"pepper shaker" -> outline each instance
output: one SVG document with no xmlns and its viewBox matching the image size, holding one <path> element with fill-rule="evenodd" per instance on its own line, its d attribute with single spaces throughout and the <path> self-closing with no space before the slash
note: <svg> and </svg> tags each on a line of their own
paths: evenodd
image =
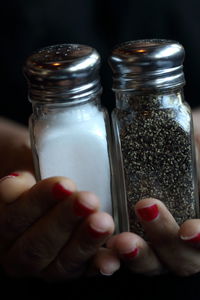
<svg viewBox="0 0 200 300">
<path fill-rule="evenodd" d="M 183 223 L 187 218 L 197 218 L 199 214 L 197 180 L 196 167 L 191 109 L 184 99 L 183 87 L 185 83 L 183 70 L 184 50 L 183 46 L 175 41 L 154 39 L 152 40 L 139 40 L 126 42 L 115 47 L 112 52 L 109 62 L 113 72 L 113 87 L 116 97 L 116 107 L 112 114 L 112 120 L 116 152 L 115 170 L 117 177 L 119 197 L 114 205 L 114 213 L 119 231 L 130 231 L 135 232 L 143 236 L 144 232 L 139 223 L 134 212 L 134 206 L 139 199 L 151 197 L 156 198 L 164 202 L 179 224 Z"/>
<path fill-rule="evenodd" d="M 53 176 L 65 176 L 71 178 L 77 185 L 78 190 L 87 190 L 93 192 L 99 197 L 102 209 L 112 215 L 112 181 L 111 166 L 110 143 L 110 131 L 108 117 L 106 110 L 102 108 L 100 100 L 101 88 L 99 77 L 100 57 L 97 51 L 91 47 L 85 45 L 73 44 L 62 44 L 46 47 L 32 54 L 27 60 L 24 69 L 25 75 L 28 81 L 29 89 L 29 99 L 32 103 L 33 113 L 30 119 L 30 129 L 31 141 L 36 172 L 38 180 Z"/>
</svg>

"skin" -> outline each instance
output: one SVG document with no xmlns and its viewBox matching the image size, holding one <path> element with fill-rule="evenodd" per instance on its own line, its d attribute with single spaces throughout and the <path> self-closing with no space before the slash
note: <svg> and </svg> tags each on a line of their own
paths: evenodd
<svg viewBox="0 0 200 300">
<path fill-rule="evenodd" d="M 101 273 L 105 275 L 110 275 L 120 268 L 120 263 L 124 263 L 135 273 L 150 275 L 155 275 L 170 271 L 182 276 L 187 276 L 200 271 L 199 249 L 200 243 L 188 243 L 188 238 L 200 233 L 200 220 L 187 220 L 180 228 L 162 202 L 157 199 L 141 199 L 135 207 L 136 213 L 148 237 L 148 242 L 135 234 L 126 232 L 112 236 L 114 229 L 114 223 L 110 215 L 100 211 L 98 198 L 93 193 L 77 191 L 75 184 L 69 178 L 59 177 L 49 178 L 36 183 L 34 175 L 27 129 L 2 119 L 0 125 L 1 147 L 0 152 L 1 169 L 0 194 L 0 262 L 8 274 L 12 276 L 33 276 L 48 280 L 59 281 L 79 277 L 83 275 L 89 276 Z M 156 218 L 150 221 L 143 220 L 137 210 L 156 204 L 159 213 Z M 197 147 L 197 155 L 200 151 L 199 143 L 200 137 L 200 111 L 196 110 L 194 114 L 195 139 Z M 52 191 L 58 182 L 64 189 L 72 193 L 57 199 Z M 79 216 L 74 212 L 78 203 L 89 209 L 89 213 Z M 17 177 L 7 175 L 14 172 L 19 173 Z M 94 231 L 101 234 L 93 235 Z M 102 247 L 106 242 L 107 248 Z M 134 252 L 134 256 L 129 254 Z"/>
<path fill-rule="evenodd" d="M 107 243 L 107 247 L 115 251 L 120 259 L 134 272 L 137 273 L 149 275 L 157 275 L 167 271 L 172 272 L 180 276 L 188 276 L 200 272 L 200 254 L 199 250 L 200 246 L 200 219 L 188 220 L 179 227 L 173 217 L 162 202 L 157 199 L 150 198 L 140 200 L 135 206 L 135 211 L 138 218 L 143 227 L 148 238 L 148 243 L 134 233 L 122 233 L 111 238 Z M 200 163 L 199 159 L 200 155 L 200 109 L 196 109 L 193 113 L 194 128 L 197 159 L 198 174 L 200 170 Z M 158 212 L 158 216 L 154 219 L 150 221 L 146 221 L 142 219 L 138 212 L 140 209 L 157 204 Z M 127 254 L 133 252 L 137 247 L 137 255 L 127 258 Z M 196 242 L 189 241 L 194 237 L 197 237 Z"/>
<path fill-rule="evenodd" d="M 83 191 L 77 191 L 76 185 L 70 179 L 62 177 L 54 177 L 43 180 L 37 183 L 34 176 L 33 166 L 28 133 L 27 129 L 19 125 L 1 118 L 0 123 L 1 148 L 0 149 L 1 178 L 0 183 L 0 263 L 4 268 L 8 275 L 18 277 L 29 276 L 38 277 L 48 281 L 57 281 L 75 278 L 79 277 L 84 274 L 90 276 L 101 272 L 108 276 L 120 267 L 119 260 L 112 250 L 107 249 L 105 255 L 105 251 L 102 247 L 113 233 L 114 229 L 114 223 L 112 217 L 106 213 L 100 211 L 99 199 L 92 193 Z M 58 196 L 53 192 L 54 188 L 58 183 L 66 193 Z M 77 207 L 84 208 L 83 213 L 77 212 Z M 19 176 L 12 176 L 13 173 Z"/>
</svg>

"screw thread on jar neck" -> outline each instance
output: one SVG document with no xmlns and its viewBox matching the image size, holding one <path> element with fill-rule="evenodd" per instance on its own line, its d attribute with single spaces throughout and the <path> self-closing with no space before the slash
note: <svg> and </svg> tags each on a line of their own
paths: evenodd
<svg viewBox="0 0 200 300">
<path fill-rule="evenodd" d="M 114 48 L 110 57 L 109 63 L 113 72 L 113 91 L 133 91 L 143 93 L 157 93 L 173 89 L 181 88 L 185 83 L 184 75 L 183 71 L 184 49 L 178 42 L 174 41 L 153 39 L 154 40 L 139 40 L 127 42 L 119 45 Z"/>
</svg>

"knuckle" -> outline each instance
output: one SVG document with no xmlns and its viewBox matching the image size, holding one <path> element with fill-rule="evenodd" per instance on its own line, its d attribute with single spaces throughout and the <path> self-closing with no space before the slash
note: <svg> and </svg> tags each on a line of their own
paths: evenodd
<svg viewBox="0 0 200 300">
<path fill-rule="evenodd" d="M 30 224 L 30 220 L 25 216 L 21 215 L 19 217 L 18 211 L 15 205 L 11 205 L 1 214 L 0 221 L 0 236 L 3 237 L 5 236 L 6 239 L 12 238 L 14 237 L 25 230 Z"/>
<path fill-rule="evenodd" d="M 49 278 L 55 277 L 64 279 L 68 279 L 79 278 L 86 270 L 89 259 L 94 252 L 94 248 L 90 245 L 77 245 L 76 247 L 76 251 L 72 253 L 71 251 L 64 252 L 56 258 L 56 259 L 47 269 L 48 273 L 47 271 L 46 273 Z"/>
<path fill-rule="evenodd" d="M 52 245 L 48 239 L 49 238 L 41 237 L 36 239 L 35 237 L 29 236 L 31 237 L 26 237 L 25 246 L 23 257 L 24 261 L 32 263 L 35 267 L 39 268 L 43 265 L 45 265 L 49 263 L 52 259 L 53 255 L 55 255 L 54 250 L 53 243 Z"/>
<path fill-rule="evenodd" d="M 85 269 L 85 263 L 79 261 L 75 259 L 68 259 L 65 261 L 64 262 L 62 261 L 58 258 L 51 268 L 50 267 L 51 271 L 49 272 L 47 272 L 47 277 L 53 279 L 57 278 L 66 279 L 73 279 L 78 278 L 84 273 Z"/>
<path fill-rule="evenodd" d="M 80 259 L 85 259 L 85 260 L 89 259 L 92 255 L 94 255 L 99 246 L 95 245 L 94 244 L 89 242 L 84 242 L 86 243 L 83 243 L 77 247 L 77 252 Z"/>
<path fill-rule="evenodd" d="M 78 253 L 80 257 L 86 257 L 89 255 L 87 254 L 93 253 L 94 249 L 95 246 L 93 245 L 94 244 L 88 241 L 83 241 L 78 245 L 77 246 L 77 253 Z"/>
<path fill-rule="evenodd" d="M 67 266 L 65 270 L 65 271 L 68 276 L 69 277 L 73 278 L 81 276 L 81 275 L 83 272 L 85 268 L 85 266 L 83 262 L 81 263 L 77 262 L 79 261 L 73 260 L 67 265 Z"/>
<path fill-rule="evenodd" d="M 16 276 L 33 275 L 37 275 L 41 270 L 43 268 L 46 266 L 49 260 L 43 244 L 38 242 L 36 243 L 30 238 L 25 238 L 27 239 L 22 239 L 17 243 L 15 247 L 12 248 L 10 252 L 6 258 L 4 265 L 6 270 L 8 273 Z"/>
<path fill-rule="evenodd" d="M 43 245 L 39 245 L 37 241 L 37 246 L 33 243 L 29 241 L 27 244 L 29 244 L 25 247 L 25 251 L 23 251 L 23 261 L 26 263 L 30 263 L 36 266 L 38 262 L 40 262 L 43 258 L 44 260 L 45 255 L 43 249 Z"/>
</svg>

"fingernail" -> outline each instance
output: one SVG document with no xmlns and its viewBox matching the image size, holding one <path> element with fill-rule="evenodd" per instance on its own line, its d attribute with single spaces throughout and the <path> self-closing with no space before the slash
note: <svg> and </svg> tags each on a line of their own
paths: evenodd
<svg viewBox="0 0 200 300">
<path fill-rule="evenodd" d="M 58 200 L 62 200 L 66 198 L 67 197 L 71 196 L 73 193 L 73 192 L 63 187 L 60 183 L 56 183 L 56 185 L 55 183 L 52 189 L 53 196 Z"/>
<path fill-rule="evenodd" d="M 73 209 L 74 209 L 74 212 L 76 216 L 80 216 L 81 217 L 90 215 L 94 210 L 93 208 L 86 207 L 86 206 L 78 201 L 75 201 Z"/>
<path fill-rule="evenodd" d="M 15 172 L 13 173 L 11 173 L 7 176 L 11 177 L 15 177 L 19 176 L 19 174 Z"/>
<path fill-rule="evenodd" d="M 16 177 L 20 175 L 19 174 L 15 172 L 11 173 L 7 175 L 0 179 L 0 183 L 1 182 L 7 179 L 8 178 Z"/>
<path fill-rule="evenodd" d="M 141 208 L 137 210 L 138 213 L 142 220 L 150 222 L 151 221 L 155 219 L 159 214 L 158 206 L 155 204 L 153 204 L 153 205 Z"/>
<path fill-rule="evenodd" d="M 135 258 L 138 254 L 139 253 L 139 249 L 137 248 L 133 249 L 131 252 L 125 253 L 122 254 L 122 255 L 124 259 L 130 259 Z"/>
<path fill-rule="evenodd" d="M 200 243 L 200 233 L 194 235 L 192 236 L 187 237 L 189 236 L 180 236 L 181 239 L 185 242 L 189 243 L 193 244 L 192 243 L 196 244 Z"/>
<path fill-rule="evenodd" d="M 102 231 L 99 229 L 93 228 L 90 224 L 87 229 L 88 229 L 89 234 L 94 238 L 97 239 L 103 237 L 103 236 L 108 234 L 108 232 L 106 231 Z"/>
<path fill-rule="evenodd" d="M 112 276 L 114 274 L 112 273 L 106 273 L 101 270 L 99 271 L 101 275 L 106 276 Z"/>
</svg>

